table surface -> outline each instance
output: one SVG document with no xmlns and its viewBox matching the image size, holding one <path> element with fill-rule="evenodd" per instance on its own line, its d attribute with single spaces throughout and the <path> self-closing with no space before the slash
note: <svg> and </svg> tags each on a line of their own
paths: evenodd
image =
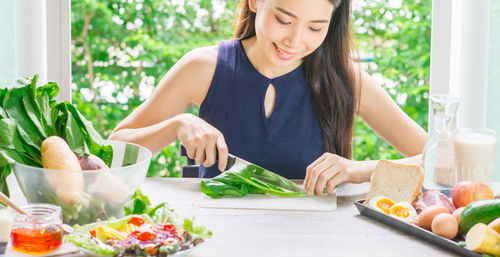
<svg viewBox="0 0 500 257">
<path fill-rule="evenodd" d="M 204 208 L 198 206 L 202 196 L 199 189 L 200 179 L 192 178 L 148 178 L 140 189 L 149 197 L 152 203 L 168 202 L 172 208 L 182 216 L 189 217 L 196 216 L 195 224 L 203 224 L 213 231 L 213 237 L 195 248 L 187 254 L 182 256 L 188 257 L 215 256 L 220 257 L 249 256 L 391 256 L 457 256 L 450 252 L 361 215 L 352 202 L 365 197 L 363 195 L 339 196 L 337 200 L 337 210 L 329 212 L 238 209 L 226 209 Z M 500 183 L 494 183 L 495 190 L 498 196 Z"/>
</svg>

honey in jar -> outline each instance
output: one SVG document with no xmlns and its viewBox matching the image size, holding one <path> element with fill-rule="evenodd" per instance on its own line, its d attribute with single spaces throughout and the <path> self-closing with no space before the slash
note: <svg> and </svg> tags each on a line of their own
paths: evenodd
<svg viewBox="0 0 500 257">
<path fill-rule="evenodd" d="M 11 233 L 11 243 L 14 250 L 30 254 L 43 254 L 56 249 L 62 244 L 63 238 L 63 234 L 61 214 L 61 208 L 58 206 L 47 204 L 29 204 L 21 208 L 30 215 L 28 216 L 19 214 L 15 217 Z"/>
</svg>

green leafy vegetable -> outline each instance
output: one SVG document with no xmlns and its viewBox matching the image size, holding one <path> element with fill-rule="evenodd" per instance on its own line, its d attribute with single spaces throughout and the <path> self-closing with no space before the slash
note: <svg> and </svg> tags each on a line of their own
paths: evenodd
<svg viewBox="0 0 500 257">
<path fill-rule="evenodd" d="M 79 234 L 72 234 L 64 236 L 64 240 L 67 242 L 71 242 L 79 247 L 100 255 L 110 256 L 114 256 L 119 252 L 111 246 L 110 246 L 106 244 L 99 243 L 94 239 L 88 236 L 86 236 Z"/>
<path fill-rule="evenodd" d="M 208 230 L 203 226 L 194 226 L 194 218 L 190 218 L 180 219 L 174 211 L 173 209 L 169 208 L 168 204 L 164 202 L 154 206 L 150 204 L 149 198 L 145 195 L 138 189 L 137 189 L 131 199 L 126 203 L 124 207 L 125 215 L 140 214 L 149 216 L 154 222 L 159 223 L 163 223 L 167 217 L 167 221 L 176 225 L 176 227 L 183 227 L 186 231 L 190 232 L 192 238 L 195 239 L 199 238 L 204 239 L 211 238 L 212 232 Z"/>
<path fill-rule="evenodd" d="M 247 168 L 249 171 L 252 178 L 256 179 L 269 184 L 291 191 L 295 192 L 299 192 L 297 185 L 293 182 L 277 174 L 254 165 L 248 165 Z"/>
<path fill-rule="evenodd" d="M 12 164 L 16 162 L 27 165 L 42 167 L 40 151 L 41 143 L 48 136 L 56 135 L 65 139 L 76 154 L 80 156 L 86 156 L 93 154 L 99 157 L 109 166 L 111 165 L 113 151 L 111 146 L 105 143 L 101 136 L 95 130 L 90 122 L 69 102 L 56 103 L 54 98 L 57 94 L 59 89 L 55 82 L 50 82 L 45 85 L 37 87 L 38 76 L 36 75 L 32 78 L 23 78 L 4 86 L 0 86 L 0 190 L 7 195 L 9 194 L 6 178 L 12 171 Z"/>
<path fill-rule="evenodd" d="M 216 177 L 209 180 L 203 180 L 201 183 L 201 191 L 208 196 L 212 198 L 233 197 L 242 197 L 249 193 L 252 194 L 268 194 L 286 197 L 305 197 L 309 195 L 300 192 L 296 184 L 289 180 L 276 174 L 253 165 L 234 164 L 229 171 L 227 170 Z"/>
<path fill-rule="evenodd" d="M 202 225 L 196 226 L 194 224 L 194 217 L 192 218 L 185 218 L 184 221 L 183 227 L 185 230 L 190 232 L 193 239 L 207 239 L 211 238 L 212 234 L 212 232 Z"/>
<path fill-rule="evenodd" d="M 133 195 L 131 199 L 124 206 L 125 215 L 136 214 L 148 213 L 148 209 L 150 206 L 150 202 L 148 197 L 142 194 L 141 190 L 136 190 Z"/>
</svg>

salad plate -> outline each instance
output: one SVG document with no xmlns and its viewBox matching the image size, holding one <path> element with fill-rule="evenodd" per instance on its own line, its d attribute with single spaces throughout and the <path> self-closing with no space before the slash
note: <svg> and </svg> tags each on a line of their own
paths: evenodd
<svg viewBox="0 0 500 257">
<path fill-rule="evenodd" d="M 149 203 L 149 199 L 138 190 L 124 208 L 126 216 L 119 218 L 112 218 L 103 221 L 99 220 L 93 223 L 82 225 L 75 225 L 64 230 L 70 233 L 64 237 L 65 242 L 72 243 L 88 256 L 101 257 L 117 256 L 121 257 L 134 256 L 173 256 L 177 257 L 185 255 L 205 240 L 211 238 L 212 232 L 204 227 L 194 225 L 193 218 L 180 218 L 174 210 L 168 207 L 168 203 L 161 203 L 154 206 Z"/>
<path fill-rule="evenodd" d="M 84 248 L 79 247 L 80 251 L 84 253 L 86 256 L 91 257 L 109 257 L 109 255 L 104 255 L 95 253 Z M 184 257 L 191 252 L 194 248 L 190 248 L 185 250 L 179 251 L 172 255 L 170 255 L 168 256 L 175 257 Z M 124 256 L 127 257 L 129 256 Z"/>
<path fill-rule="evenodd" d="M 107 255 L 98 254 L 94 252 L 93 252 L 82 247 L 78 247 L 80 250 L 81 251 L 87 255 L 85 256 L 94 257 L 110 257 Z"/>
</svg>

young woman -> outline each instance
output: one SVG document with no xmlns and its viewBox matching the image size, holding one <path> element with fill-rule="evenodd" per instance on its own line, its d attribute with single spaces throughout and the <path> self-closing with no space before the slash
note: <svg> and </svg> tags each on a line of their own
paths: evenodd
<svg viewBox="0 0 500 257">
<path fill-rule="evenodd" d="M 325 187 L 331 195 L 336 185 L 345 182 L 357 183 L 369 180 L 377 161 L 351 161 L 352 147 L 351 143 L 354 114 L 358 115 L 378 134 L 404 155 L 414 157 L 400 160 L 406 162 L 418 160 L 427 136 L 426 132 L 413 121 L 395 104 L 387 93 L 364 71 L 354 64 L 351 58 L 350 11 L 350 0 L 241 0 L 237 14 L 238 21 L 234 39 L 222 42 L 217 46 L 196 49 L 185 55 L 162 79 L 152 95 L 115 128 L 110 138 L 144 145 L 154 152 L 158 152 L 177 138 L 187 148 L 187 155 L 200 163 L 200 177 L 213 177 L 225 169 L 228 152 L 289 178 L 304 179 L 304 186 L 308 193 L 321 195 Z M 184 112 L 193 103 L 200 107 L 199 117 Z"/>
</svg>

